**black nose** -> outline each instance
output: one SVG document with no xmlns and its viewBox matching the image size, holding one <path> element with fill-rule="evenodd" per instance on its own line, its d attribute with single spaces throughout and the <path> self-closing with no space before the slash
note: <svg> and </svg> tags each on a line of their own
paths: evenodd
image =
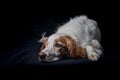
<svg viewBox="0 0 120 80">
<path fill-rule="evenodd" d="M 41 52 L 40 51 L 40 55 L 39 53 L 41 59 L 45 59 L 46 55 L 45 53 Z"/>
</svg>

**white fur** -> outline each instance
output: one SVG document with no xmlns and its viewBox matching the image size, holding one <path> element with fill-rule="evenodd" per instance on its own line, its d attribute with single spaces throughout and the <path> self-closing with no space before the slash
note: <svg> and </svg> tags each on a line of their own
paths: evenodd
<svg viewBox="0 0 120 80">
<path fill-rule="evenodd" d="M 86 49 L 88 56 L 89 59 L 92 60 L 98 60 L 101 54 L 102 54 L 101 47 L 100 43 L 99 42 L 101 38 L 100 30 L 99 29 L 97 25 L 97 22 L 93 20 L 87 18 L 87 16 L 78 16 L 72 19 L 64 25 L 58 28 L 57 32 L 55 33 L 58 34 L 63 34 L 68 35 L 76 41 L 78 45 L 79 46 Z"/>
<path fill-rule="evenodd" d="M 57 34 L 61 34 L 59 33 L 64 34 L 66 34 L 73 38 L 77 42 L 79 46 L 84 47 L 87 45 L 88 45 L 93 41 L 91 40 L 95 40 L 94 39 L 99 41 L 101 36 L 100 37 L 100 32 L 97 26 L 97 23 L 94 21 L 90 19 L 89 19 L 85 16 L 81 16 L 79 17 L 79 16 L 72 19 L 67 23 L 64 25 L 60 27 L 59 28 L 57 32 L 55 33 Z"/>
<path fill-rule="evenodd" d="M 53 45 L 54 40 L 59 37 L 65 35 L 69 36 L 75 40 L 78 45 L 79 46 L 85 49 L 86 49 L 87 55 L 88 55 L 88 59 L 93 60 L 98 60 L 100 56 L 102 53 L 100 42 L 101 36 L 99 28 L 97 26 L 97 22 L 91 19 L 87 19 L 89 18 L 86 16 L 76 16 L 76 17 L 72 19 L 65 24 L 59 27 L 57 31 L 52 35 L 48 38 L 49 45 L 42 51 L 45 52 L 45 50 L 49 50 L 47 48 L 49 47 L 51 49 L 50 47 L 54 46 Z"/>
</svg>

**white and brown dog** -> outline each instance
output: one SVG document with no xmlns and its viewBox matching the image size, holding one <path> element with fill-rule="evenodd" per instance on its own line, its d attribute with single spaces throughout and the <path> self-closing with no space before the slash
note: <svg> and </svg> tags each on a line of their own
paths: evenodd
<svg viewBox="0 0 120 80">
<path fill-rule="evenodd" d="M 41 40 L 40 38 L 40 42 L 44 43 L 43 44 L 40 51 L 39 56 L 41 61 L 50 62 L 56 61 L 64 57 L 77 58 L 87 58 L 94 61 L 98 60 L 102 54 L 102 49 L 100 44 L 100 40 L 101 36 L 99 28 L 98 29 L 96 21 L 87 18 L 89 17 L 85 16 L 81 15 L 83 16 L 77 16 L 65 24 L 59 27 L 55 33 L 48 37 L 44 37 L 45 34 L 44 33 Z"/>
</svg>

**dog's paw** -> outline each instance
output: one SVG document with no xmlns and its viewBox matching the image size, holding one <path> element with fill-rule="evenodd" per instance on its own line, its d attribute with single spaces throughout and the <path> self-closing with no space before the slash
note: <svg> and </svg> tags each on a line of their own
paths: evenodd
<svg viewBox="0 0 120 80">
<path fill-rule="evenodd" d="M 95 52 L 90 52 L 88 55 L 88 59 L 93 61 L 97 61 L 100 57 L 100 55 Z"/>
</svg>

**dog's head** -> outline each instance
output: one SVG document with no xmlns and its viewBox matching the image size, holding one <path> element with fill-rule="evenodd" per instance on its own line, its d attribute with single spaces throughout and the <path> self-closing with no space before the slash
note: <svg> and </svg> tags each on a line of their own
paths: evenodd
<svg viewBox="0 0 120 80">
<path fill-rule="evenodd" d="M 51 62 L 56 61 L 64 57 L 70 57 L 74 58 L 79 57 L 85 57 L 85 50 L 77 46 L 76 41 L 70 37 L 68 36 L 61 36 L 58 34 L 54 34 L 49 37 L 43 37 L 41 40 L 42 44 L 43 42 L 39 55 L 40 60 L 44 62 Z"/>
</svg>

